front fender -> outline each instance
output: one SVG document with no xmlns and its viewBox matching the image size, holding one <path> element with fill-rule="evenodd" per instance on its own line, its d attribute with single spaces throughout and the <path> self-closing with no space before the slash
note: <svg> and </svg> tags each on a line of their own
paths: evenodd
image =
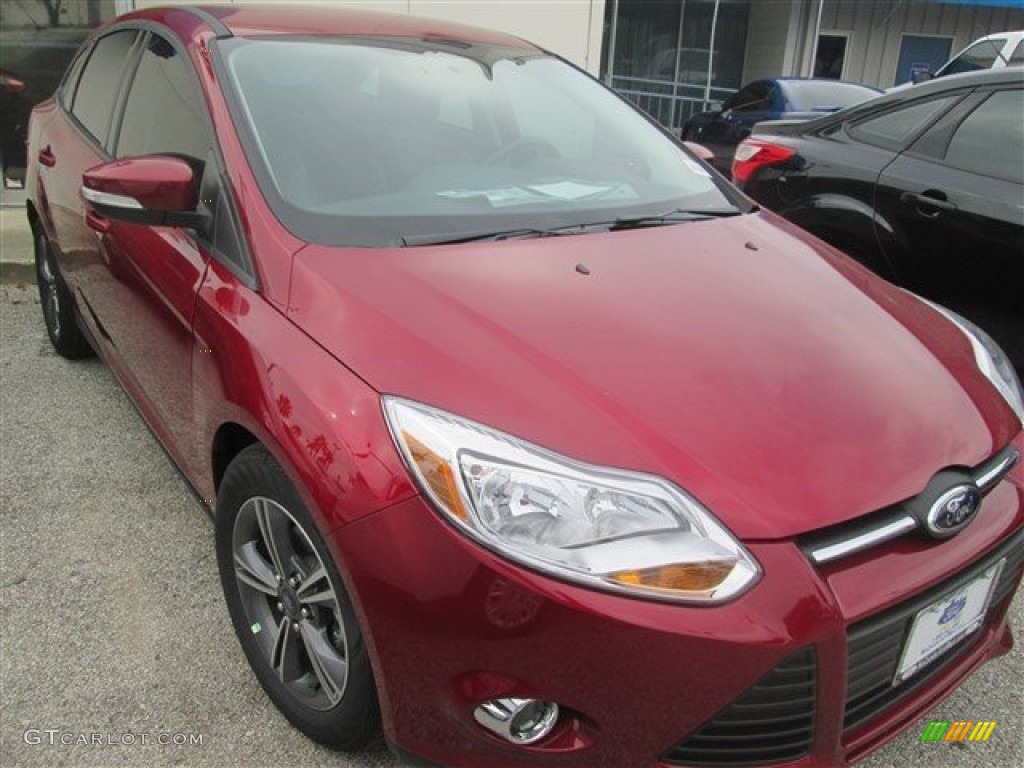
<svg viewBox="0 0 1024 768">
<path fill-rule="evenodd" d="M 224 267 L 213 261 L 198 297 L 194 323 L 193 383 L 199 456 L 192 481 L 204 498 L 213 498 L 215 483 L 211 458 L 215 434 L 224 423 L 237 423 L 258 438 L 288 474 L 324 536 L 349 522 L 417 495 L 396 447 L 392 443 L 380 404 L 379 394 L 340 363 L 259 295 L 239 283 Z"/>
</svg>

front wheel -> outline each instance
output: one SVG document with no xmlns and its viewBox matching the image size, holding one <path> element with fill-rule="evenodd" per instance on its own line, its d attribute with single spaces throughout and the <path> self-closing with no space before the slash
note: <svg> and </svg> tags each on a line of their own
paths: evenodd
<svg viewBox="0 0 1024 768">
<path fill-rule="evenodd" d="M 59 272 L 45 233 L 40 231 L 35 234 L 34 244 L 36 277 L 46 329 L 51 342 L 58 354 L 67 359 L 78 359 L 92 355 L 93 351 L 78 325 L 70 293 Z"/>
<path fill-rule="evenodd" d="M 237 636 L 252 668 L 268 696 L 294 726 L 314 740 L 336 749 L 351 750 L 360 748 L 379 731 L 379 707 L 365 643 L 349 597 L 332 560 L 304 504 L 281 468 L 262 446 L 255 445 L 243 450 L 228 468 L 218 495 L 216 526 L 217 555 L 224 594 Z"/>
</svg>

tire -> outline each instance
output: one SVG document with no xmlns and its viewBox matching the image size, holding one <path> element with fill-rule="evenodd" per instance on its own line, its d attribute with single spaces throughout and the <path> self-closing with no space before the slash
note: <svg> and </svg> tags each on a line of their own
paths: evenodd
<svg viewBox="0 0 1024 768">
<path fill-rule="evenodd" d="M 218 494 L 215 525 L 218 563 L 225 598 L 238 639 L 253 671 L 271 700 L 292 724 L 311 739 L 334 749 L 350 751 L 361 748 L 380 731 L 379 703 L 364 639 L 345 587 L 323 541 L 301 499 L 282 469 L 261 445 L 246 447 L 228 467 Z"/>
<path fill-rule="evenodd" d="M 70 291 L 60 274 L 50 246 L 44 232 L 37 230 L 34 236 L 35 265 L 36 277 L 46 329 L 51 343 L 58 354 L 67 359 L 79 359 L 92 356 L 94 353 L 86 337 L 79 327 Z"/>
</svg>

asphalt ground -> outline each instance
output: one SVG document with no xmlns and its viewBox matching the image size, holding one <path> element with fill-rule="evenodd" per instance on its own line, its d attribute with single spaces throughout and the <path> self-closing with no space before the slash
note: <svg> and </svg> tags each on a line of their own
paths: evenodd
<svg viewBox="0 0 1024 768">
<path fill-rule="evenodd" d="M 396 767 L 381 741 L 358 755 L 339 755 L 316 746 L 290 727 L 270 704 L 247 667 L 230 626 L 217 575 L 211 523 L 101 361 L 71 363 L 56 357 L 45 335 L 37 299 L 26 286 L 0 285 L 0 630 L 2 646 L 2 710 L 0 714 L 0 766 L 144 765 Z M 1024 653 L 1020 649 L 984 667 L 952 697 L 861 766 L 967 767 L 1024 765 Z M 920 743 L 919 738 L 930 720 L 994 720 L 998 723 L 987 744 Z M 133 743 L 60 745 L 80 736 Z M 1015 625 L 1024 626 L 1020 595 L 1012 608 Z"/>
</svg>

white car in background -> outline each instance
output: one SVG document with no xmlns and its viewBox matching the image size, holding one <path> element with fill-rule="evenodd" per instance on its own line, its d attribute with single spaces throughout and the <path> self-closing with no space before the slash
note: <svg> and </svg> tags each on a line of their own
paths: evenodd
<svg viewBox="0 0 1024 768">
<path fill-rule="evenodd" d="M 978 39 L 956 55 L 934 73 L 926 71 L 914 71 L 911 85 L 947 75 L 956 74 L 986 69 L 994 69 L 1014 65 L 1024 65 L 1024 30 L 1019 30 L 992 34 Z"/>
</svg>

